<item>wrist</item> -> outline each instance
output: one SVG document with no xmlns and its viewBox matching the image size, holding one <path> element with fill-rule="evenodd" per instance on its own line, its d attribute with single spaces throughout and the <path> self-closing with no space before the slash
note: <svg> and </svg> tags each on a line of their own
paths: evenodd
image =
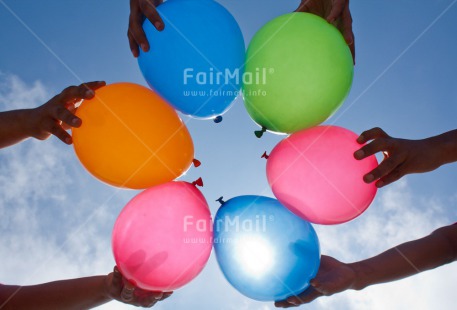
<svg viewBox="0 0 457 310">
<path fill-rule="evenodd" d="M 434 156 L 436 159 L 437 168 L 441 166 L 452 162 L 457 161 L 457 130 L 449 132 L 440 135 L 425 139 L 429 144 L 430 150 L 434 152 Z"/>
<path fill-rule="evenodd" d="M 110 300 L 110 301 L 114 299 L 112 295 L 111 288 L 111 282 L 112 280 L 110 278 L 111 274 L 101 277 L 103 278 L 101 282 L 101 291 L 100 289 L 103 298 L 107 299 L 105 300 Z"/>
<path fill-rule="evenodd" d="M 20 129 L 25 137 L 26 138 L 35 136 L 34 129 L 34 124 L 33 124 L 35 109 L 24 109 L 20 110 L 16 110 L 17 114 L 16 120 L 18 125 L 22 129 Z"/>
<path fill-rule="evenodd" d="M 365 272 L 363 264 L 359 262 L 354 262 L 356 263 L 351 263 L 346 265 L 351 269 L 352 269 L 354 275 L 354 279 L 351 286 L 350 285 L 350 289 L 358 291 L 362 290 L 368 286 L 369 286 L 369 282 L 368 284 L 366 280 L 366 272 Z"/>
</svg>

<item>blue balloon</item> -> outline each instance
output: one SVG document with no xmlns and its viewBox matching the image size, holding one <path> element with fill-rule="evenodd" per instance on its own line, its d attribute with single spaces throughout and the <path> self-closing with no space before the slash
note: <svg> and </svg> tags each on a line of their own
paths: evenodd
<svg viewBox="0 0 457 310">
<path fill-rule="evenodd" d="M 223 6 L 212 0 L 170 0 L 157 7 L 165 25 L 164 31 L 160 32 L 146 19 L 143 25 L 144 30 L 151 47 L 149 52 L 140 51 L 138 62 L 143 75 L 150 87 L 156 91 L 178 110 L 185 114 L 200 118 L 213 118 L 225 112 L 240 92 L 244 70 L 245 46 L 242 33 L 235 19 Z"/>
<path fill-rule="evenodd" d="M 239 196 L 225 202 L 217 212 L 214 223 L 214 245 L 217 261 L 225 277 L 236 290 L 250 298 L 261 301 L 277 301 L 302 292 L 309 287 L 309 281 L 314 278 L 318 270 L 320 262 L 320 249 L 317 235 L 310 223 L 293 214 L 276 199 L 260 196 Z"/>
</svg>

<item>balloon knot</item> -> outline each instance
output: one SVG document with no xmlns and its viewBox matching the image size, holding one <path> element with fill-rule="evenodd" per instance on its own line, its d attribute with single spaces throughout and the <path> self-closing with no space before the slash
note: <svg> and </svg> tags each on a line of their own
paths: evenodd
<svg viewBox="0 0 457 310">
<path fill-rule="evenodd" d="M 223 117 L 219 115 L 219 117 L 218 115 L 215 119 L 214 117 L 214 122 L 217 123 L 218 123 L 222 122 L 223 118 Z"/>
<path fill-rule="evenodd" d="M 261 157 L 262 158 L 268 159 L 269 157 L 269 156 L 266 152 L 266 150 Z"/>
<path fill-rule="evenodd" d="M 261 138 L 263 135 L 263 133 L 265 133 L 267 129 L 267 128 L 262 126 L 262 129 L 258 131 L 256 131 L 254 132 L 257 138 Z"/>
<path fill-rule="evenodd" d="M 215 201 L 218 202 L 222 205 L 226 202 L 223 200 L 223 196 L 222 196 Z"/>
<path fill-rule="evenodd" d="M 197 181 L 192 182 L 192 185 L 197 186 L 203 187 L 203 181 L 201 177 L 196 180 Z"/>
<path fill-rule="evenodd" d="M 195 168 L 196 166 L 196 168 L 200 166 L 201 164 L 201 162 L 199 160 L 195 159 L 193 159 L 193 164 Z"/>
</svg>

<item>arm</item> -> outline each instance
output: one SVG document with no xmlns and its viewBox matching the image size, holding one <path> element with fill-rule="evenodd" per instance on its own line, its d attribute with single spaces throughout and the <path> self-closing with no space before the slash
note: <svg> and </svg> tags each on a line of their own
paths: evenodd
<svg viewBox="0 0 457 310">
<path fill-rule="evenodd" d="M 371 140 L 374 140 L 354 153 L 355 158 L 359 160 L 382 151 L 386 156 L 379 166 L 364 176 L 364 181 L 370 183 L 377 180 L 376 187 L 382 187 L 395 181 L 407 174 L 428 172 L 436 169 L 442 165 L 457 161 L 457 130 L 447 132 L 440 135 L 420 140 L 409 140 L 394 138 L 387 135 L 381 128 L 373 128 L 361 134 L 357 141 L 361 144 Z"/>
<path fill-rule="evenodd" d="M 326 19 L 330 23 L 334 24 L 339 29 L 350 49 L 355 63 L 355 51 L 354 36 L 352 28 L 352 18 L 349 6 L 349 0 L 302 0 L 299 6 L 294 12 L 306 12 L 314 14 Z"/>
<path fill-rule="evenodd" d="M 106 276 L 97 276 L 67 280 L 58 281 L 29 286 L 18 286 L 4 285 L 0 286 L 0 308 L 5 310 L 14 309 L 61 309 L 65 310 L 78 309 L 87 309 L 99 306 L 112 300 L 126 301 L 121 299 L 121 294 L 125 280 L 116 268 L 113 272 Z M 136 306 L 151 307 L 158 301 L 169 297 L 172 293 L 167 293 L 149 292 L 136 288 L 134 297 L 128 303 Z"/>
<path fill-rule="evenodd" d="M 139 57 L 139 45 L 144 52 L 148 52 L 150 47 L 142 26 L 145 18 L 147 18 L 158 31 L 162 31 L 164 28 L 164 23 L 162 19 L 156 9 L 157 6 L 161 4 L 164 0 L 130 0 L 130 12 L 128 32 L 127 34 L 131 51 L 134 57 Z"/>
<path fill-rule="evenodd" d="M 1 308 L 6 310 L 13 309 L 86 309 L 95 307 L 112 300 L 104 291 L 105 276 L 91 277 L 51 282 L 43 284 L 28 286 L 18 286 L 6 285 L 0 287 L 0 296 Z"/>
<path fill-rule="evenodd" d="M 72 143 L 71 136 L 65 131 L 71 127 L 79 127 L 81 124 L 81 120 L 73 115 L 74 108 L 74 104 L 82 99 L 88 99 L 94 97 L 94 90 L 106 84 L 103 82 L 90 82 L 86 84 L 82 84 L 78 87 L 74 86 L 69 87 L 43 105 L 33 109 L 16 110 L 4 112 L 0 112 L 0 149 L 17 143 L 27 138 L 32 137 L 42 140 L 46 139 L 52 134 L 56 136 L 64 142 L 68 144 Z"/>
<path fill-rule="evenodd" d="M 349 264 L 342 263 L 335 259 L 327 256 L 322 256 L 321 266 L 315 279 L 311 280 L 311 288 L 297 296 L 292 296 L 283 301 L 277 302 L 276 307 L 288 307 L 308 303 L 321 296 L 329 296 L 350 289 L 361 290 L 368 286 L 397 280 L 456 261 L 457 257 L 457 225 L 451 225 L 437 230 L 428 236 L 420 239 L 402 244 L 386 251 L 374 257 L 361 261 Z"/>
<path fill-rule="evenodd" d="M 355 272 L 356 276 L 353 285 L 353 289 L 360 290 L 371 285 L 394 281 L 453 262 L 457 259 L 457 225 L 450 225 L 452 226 L 443 227 L 435 231 L 427 237 L 402 244 L 370 259 L 351 264 L 349 265 Z"/>
</svg>

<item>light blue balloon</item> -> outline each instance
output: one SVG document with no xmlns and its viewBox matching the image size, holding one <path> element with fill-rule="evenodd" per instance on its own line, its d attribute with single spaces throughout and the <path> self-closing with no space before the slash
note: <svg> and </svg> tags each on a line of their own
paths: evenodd
<svg viewBox="0 0 457 310">
<path fill-rule="evenodd" d="M 211 0 L 169 0 L 157 8 L 165 24 L 165 29 L 161 32 L 157 31 L 149 21 L 145 20 L 143 27 L 150 45 L 150 51 L 146 53 L 140 51 L 138 62 L 143 75 L 150 87 L 156 91 L 178 110 L 185 114 L 199 118 L 213 118 L 222 114 L 227 110 L 240 92 L 244 67 L 245 53 L 244 39 L 238 24 L 231 14 L 221 5 Z"/>
<path fill-rule="evenodd" d="M 224 203 L 217 212 L 214 222 L 214 245 L 217 261 L 225 277 L 236 290 L 250 298 L 261 301 L 277 301 L 302 292 L 309 287 L 309 281 L 314 278 L 317 273 L 320 262 L 320 250 L 318 238 L 315 231 L 310 223 L 296 216 L 275 199 L 261 196 L 238 196 Z"/>
</svg>

